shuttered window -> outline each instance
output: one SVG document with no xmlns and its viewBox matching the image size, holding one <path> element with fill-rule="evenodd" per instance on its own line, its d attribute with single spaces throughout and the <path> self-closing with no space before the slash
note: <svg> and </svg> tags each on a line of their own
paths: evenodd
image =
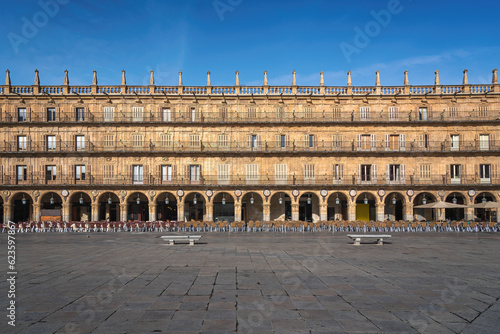
<svg viewBox="0 0 500 334">
<path fill-rule="evenodd" d="M 143 107 L 132 107 L 132 120 L 135 122 L 142 122 L 143 120 Z"/>
<path fill-rule="evenodd" d="M 114 107 L 104 107 L 104 121 L 107 122 L 113 122 L 115 117 L 115 114 Z"/>
<path fill-rule="evenodd" d="M 246 167 L 246 178 L 247 184 L 258 184 L 259 180 L 259 173 L 258 164 L 247 164 Z"/>
<path fill-rule="evenodd" d="M 276 184 L 286 184 L 287 180 L 287 165 L 285 164 L 275 164 L 275 176 Z"/>
<path fill-rule="evenodd" d="M 217 178 L 218 184 L 229 184 L 230 178 L 230 165 L 228 164 L 218 164 L 217 167 Z"/>
</svg>

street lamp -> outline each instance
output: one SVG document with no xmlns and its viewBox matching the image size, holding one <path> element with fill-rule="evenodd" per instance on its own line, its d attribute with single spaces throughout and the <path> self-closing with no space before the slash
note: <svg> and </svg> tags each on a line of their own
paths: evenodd
<svg viewBox="0 0 500 334">
<path fill-rule="evenodd" d="M 55 201 L 53 197 L 53 192 L 49 201 L 51 205 L 53 205 Z"/>
<path fill-rule="evenodd" d="M 23 193 L 22 204 L 25 205 L 26 205 L 27 202 L 24 194 Z"/>
<path fill-rule="evenodd" d="M 82 194 L 81 195 L 81 196 L 79 200 L 79 202 L 81 205 L 85 202 L 84 201 Z"/>
<path fill-rule="evenodd" d="M 424 205 L 427 204 L 427 200 L 425 196 L 425 192 L 422 200 L 422 204 Z"/>
<path fill-rule="evenodd" d="M 193 204 L 196 205 L 197 203 L 197 197 L 195 193 L 193 200 Z"/>
<path fill-rule="evenodd" d="M 366 193 L 364 199 L 364 204 L 368 204 L 368 199 L 366 195 Z"/>
<path fill-rule="evenodd" d="M 310 194 L 308 194 L 307 203 L 309 206 L 312 202 L 312 198 L 311 200 Z"/>
<path fill-rule="evenodd" d="M 455 193 L 454 196 L 452 200 L 453 205 L 454 204 L 457 204 L 457 200 L 455 196 Z"/>
<path fill-rule="evenodd" d="M 487 199 L 485 197 L 484 192 L 483 194 L 482 203 L 486 203 L 487 201 Z"/>
<path fill-rule="evenodd" d="M 397 203 L 395 195 L 393 195 L 392 200 L 392 204 L 395 205 L 396 205 L 396 201 Z"/>
<path fill-rule="evenodd" d="M 225 194 L 223 194 L 222 205 L 225 205 L 226 203 Z"/>
<path fill-rule="evenodd" d="M 340 204 L 340 200 L 338 196 L 338 194 L 337 194 L 335 202 L 337 205 Z"/>
<path fill-rule="evenodd" d="M 136 200 L 136 202 L 139 206 L 140 202 L 140 199 L 139 194 Z"/>
<path fill-rule="evenodd" d="M 283 201 L 281 194 L 280 193 L 279 201 L 278 199 L 279 205 L 282 205 Z"/>
<path fill-rule="evenodd" d="M 108 201 L 107 199 L 108 204 L 112 205 L 110 204 L 112 204 L 112 200 L 110 194 L 108 196 Z"/>
<path fill-rule="evenodd" d="M 253 193 L 251 195 L 250 204 L 252 204 L 253 206 L 254 202 Z"/>
<path fill-rule="evenodd" d="M 169 203 L 169 198 L 167 193 L 165 200 L 165 204 L 168 205 Z"/>
</svg>

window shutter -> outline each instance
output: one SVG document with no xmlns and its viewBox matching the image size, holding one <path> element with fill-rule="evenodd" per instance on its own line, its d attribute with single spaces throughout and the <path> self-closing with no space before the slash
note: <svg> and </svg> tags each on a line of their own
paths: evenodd
<svg viewBox="0 0 500 334">
<path fill-rule="evenodd" d="M 372 179 L 375 183 L 377 180 L 377 166 L 378 165 L 374 164 L 372 166 Z"/>
<path fill-rule="evenodd" d="M 400 145 L 400 151 L 404 151 L 406 150 L 405 143 L 405 134 L 400 134 L 399 138 L 400 142 L 399 145 L 400 143 L 399 147 Z"/>
<path fill-rule="evenodd" d="M 143 166 L 143 180 L 144 184 L 149 184 L 150 179 L 149 174 L 149 166 L 150 165 L 146 164 L 144 165 Z"/>
<path fill-rule="evenodd" d="M 281 148 L 281 136 L 282 135 L 278 134 L 276 136 L 275 134 L 276 142 L 276 148 Z"/>
<path fill-rule="evenodd" d="M 247 144 L 250 149 L 252 146 L 252 135 L 247 135 Z"/>
<path fill-rule="evenodd" d="M 199 178 L 200 182 L 203 182 L 204 183 L 203 173 L 202 169 L 202 165 L 200 163 L 199 168 Z"/>
<path fill-rule="evenodd" d="M 371 136 L 371 150 L 374 151 L 376 150 L 376 136 L 377 135 L 373 134 Z"/>
<path fill-rule="evenodd" d="M 390 136 L 389 134 L 385 134 L 385 149 L 387 152 L 390 148 Z"/>
<path fill-rule="evenodd" d="M 401 176 L 400 174 L 401 179 L 401 183 L 404 184 L 406 184 L 406 177 L 405 170 L 405 166 L 406 165 L 402 164 L 400 166 L 400 170 Z"/>
<path fill-rule="evenodd" d="M 491 177 L 493 178 L 497 178 L 498 174 L 497 176 L 497 164 L 492 164 L 491 167 Z M 494 182 L 493 180 L 491 183 L 498 183 L 498 181 Z"/>
<path fill-rule="evenodd" d="M 176 165 L 172 165 L 172 180 L 176 180 L 178 179 L 177 174 L 177 167 Z"/>
<path fill-rule="evenodd" d="M 344 178 L 344 165 L 342 164 L 339 165 L 340 177 L 342 181 Z"/>
<path fill-rule="evenodd" d="M 26 107 L 26 113 L 27 121 L 30 122 L 31 120 L 31 109 L 30 107 Z"/>
<path fill-rule="evenodd" d="M 61 118 L 60 113 L 61 112 L 60 107 L 56 107 L 55 110 L 56 113 L 55 118 L 56 121 L 60 121 Z"/>
<path fill-rule="evenodd" d="M 42 150 L 45 151 L 48 149 L 48 142 L 47 144 L 48 139 L 48 135 L 43 135 L 43 140 L 41 144 Z"/>
<path fill-rule="evenodd" d="M 479 166 L 480 165 L 476 164 L 474 166 L 474 181 L 477 183 L 481 182 L 480 181 Z"/>
<path fill-rule="evenodd" d="M 261 147 L 261 135 L 259 135 L 261 134 L 257 135 L 257 147 Z"/>
<path fill-rule="evenodd" d="M 386 164 L 386 183 L 389 184 L 390 182 L 390 165 L 388 164 Z"/>
<path fill-rule="evenodd" d="M 464 164 L 459 168 L 461 168 L 460 175 L 461 179 L 461 183 L 464 183 L 464 180 L 467 176 L 466 165 Z"/>
<path fill-rule="evenodd" d="M 186 180 L 190 180 L 190 165 L 185 165 L 185 167 L 184 176 Z"/>
<path fill-rule="evenodd" d="M 285 137 L 285 143 L 286 147 L 289 147 L 289 137 L 288 133 Z"/>
<path fill-rule="evenodd" d="M 337 135 L 337 148 L 340 148 L 338 149 L 342 148 L 343 142 L 343 135 L 341 134 L 339 135 Z"/>
<path fill-rule="evenodd" d="M 87 183 L 92 183 L 92 168 L 91 164 L 85 164 L 85 179 Z"/>
<path fill-rule="evenodd" d="M 361 146 L 361 134 L 357 134 L 357 150 L 360 150 Z"/>
<path fill-rule="evenodd" d="M 490 148 L 495 149 L 496 149 L 495 146 L 495 136 L 493 133 L 489 135 L 489 139 L 490 143 L 488 144 L 490 144 Z"/>
<path fill-rule="evenodd" d="M 57 151 L 60 151 L 61 149 L 61 137 L 60 135 L 56 135 L 56 141 L 55 146 Z"/>
<path fill-rule="evenodd" d="M 39 172 L 36 174 L 39 174 L 33 177 L 36 179 L 38 179 L 39 183 L 44 184 L 46 184 L 46 174 L 45 176 L 46 170 L 46 166 L 44 165 L 39 165 Z"/>
<path fill-rule="evenodd" d="M 359 183 L 361 180 L 361 166 L 359 163 L 357 166 L 357 182 Z"/>
</svg>

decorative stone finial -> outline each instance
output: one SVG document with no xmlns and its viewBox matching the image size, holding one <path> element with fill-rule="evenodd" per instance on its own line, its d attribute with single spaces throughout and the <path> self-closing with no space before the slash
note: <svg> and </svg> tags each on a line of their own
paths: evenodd
<svg viewBox="0 0 500 334">
<path fill-rule="evenodd" d="M 181 86 L 183 85 L 182 80 L 182 71 L 179 71 L 179 76 L 178 85 Z"/>
<path fill-rule="evenodd" d="M 155 85 L 154 76 L 154 72 L 152 69 L 150 72 L 150 85 Z"/>
<path fill-rule="evenodd" d="M 10 72 L 7 68 L 6 73 L 5 85 L 6 85 L 10 86 L 11 84 L 10 76 Z"/>
<path fill-rule="evenodd" d="M 40 85 L 39 72 L 36 68 L 35 73 L 35 77 L 34 84 L 36 85 Z"/>
<path fill-rule="evenodd" d="M 295 69 L 292 73 L 292 85 L 295 86 L 297 85 L 296 80 L 296 72 Z"/>
<path fill-rule="evenodd" d="M 69 81 L 68 70 L 65 70 L 64 73 L 65 73 L 64 78 L 64 83 L 62 84 L 66 85 L 69 85 Z"/>
<path fill-rule="evenodd" d="M 351 72 L 350 69 L 347 73 L 348 77 L 347 82 L 347 86 L 351 86 L 352 85 L 351 76 Z"/>
<path fill-rule="evenodd" d="M 408 74 L 408 70 L 405 70 L 404 73 L 404 84 L 405 86 L 409 85 Z"/>
<path fill-rule="evenodd" d="M 464 69 L 463 74 L 463 85 L 468 85 L 468 75 L 467 77 L 468 70 L 466 69 Z"/>
<path fill-rule="evenodd" d="M 435 73 L 435 85 L 440 85 L 439 74 L 439 70 L 436 70 Z"/>
<path fill-rule="evenodd" d="M 380 72 L 378 69 L 376 72 L 376 80 L 375 84 L 376 86 L 380 86 L 381 85 L 380 82 Z"/>
<path fill-rule="evenodd" d="M 267 72 L 268 71 L 264 71 L 264 86 L 267 86 L 268 85 Z"/>
<path fill-rule="evenodd" d="M 208 71 L 207 74 L 207 86 L 211 86 L 211 84 L 210 71 Z"/>
<path fill-rule="evenodd" d="M 122 74 L 121 85 L 126 85 L 126 83 L 125 70 L 122 70 Z"/>
<path fill-rule="evenodd" d="M 236 80 L 235 85 L 238 86 L 239 86 L 239 72 L 238 70 L 235 72 L 236 76 Z"/>
<path fill-rule="evenodd" d="M 324 86 L 324 73 L 322 70 L 320 73 L 320 86 Z"/>
<path fill-rule="evenodd" d="M 95 69 L 93 72 L 93 76 L 92 85 L 97 85 L 98 82 L 97 77 L 97 72 Z"/>
<path fill-rule="evenodd" d="M 498 84 L 497 69 L 495 69 L 491 72 L 493 73 L 492 79 L 492 83 L 494 84 Z"/>
</svg>

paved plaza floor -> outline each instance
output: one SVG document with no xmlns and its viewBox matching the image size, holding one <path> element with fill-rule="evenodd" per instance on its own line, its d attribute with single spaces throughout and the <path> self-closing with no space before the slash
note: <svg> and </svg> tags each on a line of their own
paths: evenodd
<svg viewBox="0 0 500 334">
<path fill-rule="evenodd" d="M 8 326 L 7 312 L 9 283 L 5 280 L 0 283 L 2 314 L 0 333 L 263 333 L 500 333 L 500 233 L 392 233 L 392 238 L 382 246 L 371 244 L 353 245 L 346 233 L 312 232 L 281 233 L 271 232 L 203 233 L 199 244 L 192 246 L 185 244 L 168 245 L 159 237 L 169 233 L 32 233 L 16 235 L 16 327 Z M 0 257 L 4 274 L 8 273 L 7 258 L 7 237 L 5 233 L 0 235 L 2 251 Z"/>
</svg>

